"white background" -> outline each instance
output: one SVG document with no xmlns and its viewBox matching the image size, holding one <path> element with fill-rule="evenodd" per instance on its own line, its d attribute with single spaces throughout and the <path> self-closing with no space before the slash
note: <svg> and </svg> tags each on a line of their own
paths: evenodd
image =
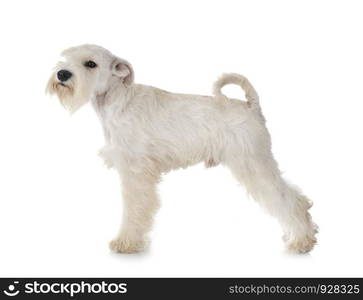
<svg viewBox="0 0 363 300">
<path fill-rule="evenodd" d="M 363 60 L 363 5 L 360 1 L 74 1 L 2 1 L 0 5 L 1 48 L 0 75 L 1 88 L 0 123 L 1 144 L 0 168 L 0 276 L 319 276 L 363 276 L 362 158 Z M 286 177 L 300 186 L 314 202 L 312 216 L 320 227 L 319 244 L 309 255 L 297 256 L 285 254 L 281 238 L 282 232 L 276 221 L 267 215 L 249 198 L 227 170 L 220 167 L 206 170 L 201 165 L 167 174 L 159 188 L 163 206 L 157 216 L 150 249 L 138 255 L 111 254 L 107 244 L 116 233 L 121 220 L 122 204 L 117 173 L 106 169 L 96 153 L 103 144 L 101 128 L 91 107 L 87 105 L 71 117 L 55 99 L 44 96 L 45 85 L 60 52 L 65 48 L 83 43 L 94 43 L 104 46 L 133 64 L 138 82 L 177 92 L 209 94 L 214 80 L 223 72 L 237 72 L 247 75 L 260 94 L 261 103 L 273 141 L 273 151 Z M 228 95 L 243 97 L 238 88 L 226 88 Z"/>
</svg>

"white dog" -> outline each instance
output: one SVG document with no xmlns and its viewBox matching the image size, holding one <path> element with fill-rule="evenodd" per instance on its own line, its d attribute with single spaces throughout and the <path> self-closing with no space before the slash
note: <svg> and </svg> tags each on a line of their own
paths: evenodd
<svg viewBox="0 0 363 300">
<path fill-rule="evenodd" d="M 162 174 L 173 169 L 183 168 L 203 161 L 207 168 L 222 164 L 230 169 L 238 181 L 242 183 L 259 204 L 278 219 L 284 230 L 284 239 L 290 251 L 301 253 L 310 251 L 316 242 L 315 234 L 317 230 L 308 211 L 312 204 L 296 187 L 289 184 L 283 179 L 271 152 L 271 142 L 259 104 L 257 93 L 246 78 L 237 74 L 226 74 L 214 83 L 214 96 L 204 96 L 172 93 L 153 87 L 134 83 L 134 72 L 130 63 L 115 56 L 104 48 L 94 45 L 83 45 L 65 50 L 62 54 L 66 61 L 59 62 L 48 83 L 47 90 L 50 94 L 55 93 L 66 108 L 73 112 L 90 100 L 101 122 L 105 138 L 105 146 L 100 152 L 107 166 L 115 168 L 121 176 L 124 205 L 122 225 L 117 236 L 110 244 L 111 249 L 117 252 L 132 253 L 144 249 L 148 232 L 150 231 L 159 203 L 156 187 Z M 228 98 L 220 91 L 225 84 L 237 84 L 245 91 L 247 102 Z"/>
</svg>

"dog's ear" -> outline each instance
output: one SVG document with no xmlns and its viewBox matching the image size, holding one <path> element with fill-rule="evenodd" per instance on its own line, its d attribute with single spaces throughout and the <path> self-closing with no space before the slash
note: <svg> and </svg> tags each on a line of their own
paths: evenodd
<svg viewBox="0 0 363 300">
<path fill-rule="evenodd" d="M 130 63 L 123 59 L 116 57 L 112 63 L 111 65 L 112 73 L 113 75 L 118 77 L 122 79 L 123 83 L 127 86 L 131 85 L 134 81 L 134 72 L 132 67 Z"/>
</svg>

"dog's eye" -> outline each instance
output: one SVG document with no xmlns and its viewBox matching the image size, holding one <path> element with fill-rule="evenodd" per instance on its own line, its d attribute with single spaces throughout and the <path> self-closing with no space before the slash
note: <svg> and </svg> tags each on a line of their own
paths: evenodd
<svg viewBox="0 0 363 300">
<path fill-rule="evenodd" d="M 97 64 L 93 61 L 89 60 L 91 61 L 87 61 L 84 63 L 84 67 L 85 66 L 89 68 L 93 68 L 97 67 Z"/>
</svg>

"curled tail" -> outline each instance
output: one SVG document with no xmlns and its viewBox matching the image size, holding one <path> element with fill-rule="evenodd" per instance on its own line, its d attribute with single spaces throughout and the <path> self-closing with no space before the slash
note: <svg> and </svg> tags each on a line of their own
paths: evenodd
<svg viewBox="0 0 363 300">
<path fill-rule="evenodd" d="M 259 99 L 258 95 L 256 91 L 247 78 L 239 74 L 233 73 L 226 73 L 228 74 L 224 74 L 214 83 L 213 88 L 213 93 L 216 97 L 221 96 L 225 97 L 221 90 L 223 86 L 227 85 L 228 84 L 234 84 L 238 85 L 244 90 L 246 99 L 247 99 L 248 103 L 258 105 L 259 103 Z"/>
</svg>

